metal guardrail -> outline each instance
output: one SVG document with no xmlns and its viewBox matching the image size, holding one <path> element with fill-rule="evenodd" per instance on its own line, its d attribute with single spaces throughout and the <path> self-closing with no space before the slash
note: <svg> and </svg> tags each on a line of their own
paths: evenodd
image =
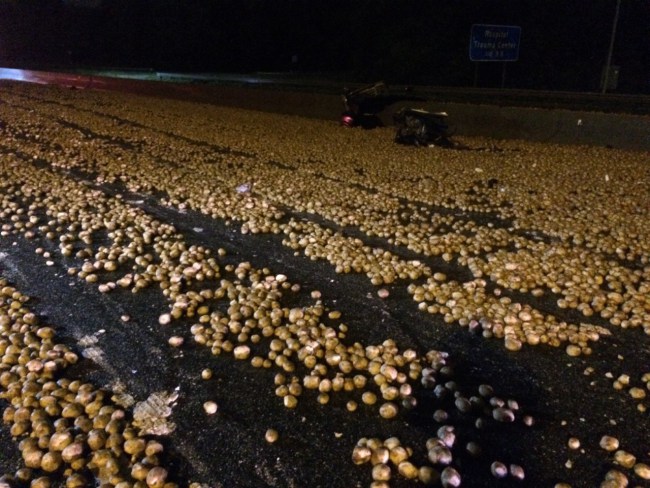
<svg viewBox="0 0 650 488">
<path fill-rule="evenodd" d="M 491 105 L 573 110 L 644 115 L 650 115 L 650 95 L 619 94 L 607 93 L 511 89 L 409 85 L 389 85 L 392 93 L 398 94 L 407 93 L 435 101 Z M 339 94 L 345 86 L 350 89 L 364 87 L 366 83 L 347 83 L 342 80 L 328 79 L 326 74 L 322 77 L 303 76 L 292 73 L 211 74 L 187 74 L 158 72 L 158 76 L 161 81 L 192 83 L 193 82 L 255 86 Z"/>
<path fill-rule="evenodd" d="M 423 87 L 422 93 L 431 99 L 441 101 L 483 104 L 506 106 L 531 107 L 551 109 L 559 109 L 614 113 L 621 113 L 641 115 L 650 115 L 650 95 L 603 94 L 597 93 L 545 91 L 528 90 L 453 88 Z"/>
</svg>

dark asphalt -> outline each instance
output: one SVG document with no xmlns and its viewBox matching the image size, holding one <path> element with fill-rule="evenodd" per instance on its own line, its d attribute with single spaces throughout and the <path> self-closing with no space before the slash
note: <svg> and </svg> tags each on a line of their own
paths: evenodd
<svg viewBox="0 0 650 488">
<path fill-rule="evenodd" d="M 282 236 L 241 234 L 238 228 L 190 211 L 182 213 L 161 205 L 154 196 L 135 204 L 160 221 L 173 224 L 189 243 L 228 250 L 223 264 L 249 261 L 256 267 L 270 266 L 302 286 L 301 292 L 282 298 L 285 305 L 308 303 L 310 290 L 322 290 L 324 305 L 341 311 L 351 330 L 347 341 L 376 345 L 390 336 L 403 348 L 411 347 L 422 353 L 432 349 L 448 351 L 453 372 L 446 379 L 456 381 L 465 395 L 475 395 L 479 384 L 491 384 L 500 397 L 516 399 L 523 414 L 536 418 L 533 427 L 525 426 L 520 415 L 512 425 L 489 421 L 483 429 L 475 428 L 476 413 L 464 414 L 453 407 L 453 397 L 438 399 L 428 390 L 417 391 L 418 407 L 396 420 L 380 420 L 374 408 L 362 407 L 352 415 L 336 395 L 328 406 L 319 406 L 312 391 L 304 393 L 296 410 L 287 410 L 273 392 L 274 369 L 262 370 L 226 355 L 214 357 L 209 350 L 192 343 L 188 319 L 162 328 L 156 320 L 167 304 L 155 287 L 136 294 L 118 290 L 108 295 L 68 274 L 65 260 L 48 267 L 34 251 L 37 246 L 52 246 L 43 239 L 27 240 L 16 236 L 0 237 L 0 273 L 34 299 L 28 304 L 48 323 L 56 326 L 58 339 L 78 351 L 78 339 L 104 330 L 97 345 L 105 352 L 101 364 L 84 358 L 66 373 L 104 387 L 120 380 L 138 401 L 155 391 L 179 389 L 180 396 L 171 416 L 178 429 L 163 441 L 172 478 L 181 482 L 198 481 L 213 487 L 301 487 L 346 488 L 371 485 L 369 465 L 355 466 L 350 459 L 352 448 L 360 437 L 398 437 L 416 450 L 413 462 L 425 462 L 424 443 L 440 426 L 431 416 L 440 407 L 452 413 L 450 423 L 456 426 L 459 446 L 473 439 L 483 446 L 484 455 L 476 459 L 458 447 L 453 460 L 463 475 L 463 487 L 517 486 L 542 487 L 564 480 L 576 487 L 596 487 L 612 467 L 611 456 L 597 446 L 602 434 L 614 435 L 648 457 L 648 417 L 613 389 L 604 373 L 642 375 L 650 362 L 650 347 L 639 339 L 639 330 L 618 330 L 614 336 L 601 338 L 590 357 L 569 358 L 562 348 L 526 348 L 514 354 L 505 350 L 501 341 L 486 340 L 461 328 L 444 324 L 439 317 L 420 313 L 402 283 L 388 288 L 392 295 L 382 301 L 364 275 L 337 275 L 328 263 L 312 261 L 282 245 Z M 0 474 L 14 472 L 18 465 L 17 444 L 0 428 Z M 522 465 L 526 471 L 526 480 L 495 480 L 488 472 L 492 460 Z M 250 91 L 228 88 L 229 104 L 251 105 Z M 586 452 L 568 452 L 567 439 L 578 432 Z M 219 403 L 219 414 L 206 418 L 201 405 L 210 398 Z M 264 432 L 271 427 L 280 431 L 280 440 L 272 446 L 264 442 Z M 126 199 L 141 200 L 143 195 L 130 195 L 117 187 L 98 187 L 107 194 L 123 193 Z M 171 348 L 166 341 L 173 334 L 184 336 L 187 343 L 180 349 Z M 439 261 L 432 263 L 452 276 L 462 270 Z M 201 381 L 199 372 L 207 366 L 214 370 L 214 380 Z M 390 487 L 403 488 L 414 484 L 397 478 Z M 546 310 L 562 313 L 548 300 Z M 119 318 L 126 313 L 135 319 L 125 323 Z M 583 372 L 588 365 L 596 370 L 590 377 Z M 291 103 L 304 104 L 303 95 L 298 95 Z M 571 469 L 564 467 L 568 459 L 574 461 Z M 256 97 L 257 108 L 264 103 Z"/>
</svg>

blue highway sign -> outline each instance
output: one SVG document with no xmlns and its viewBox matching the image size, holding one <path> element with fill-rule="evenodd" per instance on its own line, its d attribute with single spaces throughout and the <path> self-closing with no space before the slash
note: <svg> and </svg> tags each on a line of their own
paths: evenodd
<svg viewBox="0 0 650 488">
<path fill-rule="evenodd" d="M 517 26 L 487 25 L 485 24 L 473 24 L 471 30 L 469 51 L 470 61 L 518 61 L 519 49 L 521 33 L 521 27 Z"/>
</svg>

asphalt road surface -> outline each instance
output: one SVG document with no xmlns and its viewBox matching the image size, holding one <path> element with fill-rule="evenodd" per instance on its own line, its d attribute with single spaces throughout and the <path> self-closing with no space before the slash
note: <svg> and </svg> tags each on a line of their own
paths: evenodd
<svg viewBox="0 0 650 488">
<path fill-rule="evenodd" d="M 4 82 L 0 86 L 0 350 L 3 354 L 0 372 L 0 471 L 9 486 L 98 486 L 164 486 L 150 474 L 162 467 L 169 486 L 244 487 L 403 487 L 431 485 L 479 487 L 512 486 L 648 486 L 650 450 L 646 394 L 650 386 L 648 230 L 642 226 L 649 210 L 647 154 L 464 138 L 464 151 L 394 146 L 390 130 L 347 130 L 331 122 L 232 108 L 240 100 L 250 109 L 253 99 L 245 89 L 229 88 L 228 108 L 205 99 L 198 103 L 135 95 Z M 90 410 L 89 401 L 103 397 L 111 425 Z M 78 394 L 80 382 L 93 389 L 87 400 Z M 79 454 L 66 455 L 63 446 L 79 443 Z M 24 468 L 28 456 L 42 456 L 31 469 Z M 134 448 L 142 438 L 153 454 Z M 58 348 L 45 347 L 51 330 Z M 533 165 L 540 165 L 537 176 L 525 179 Z"/>
</svg>

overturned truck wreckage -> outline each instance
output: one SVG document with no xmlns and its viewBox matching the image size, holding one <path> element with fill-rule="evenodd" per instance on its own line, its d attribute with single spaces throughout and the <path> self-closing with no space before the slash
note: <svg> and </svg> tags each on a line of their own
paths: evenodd
<svg viewBox="0 0 650 488">
<path fill-rule="evenodd" d="M 385 83 L 380 81 L 370 85 L 363 86 L 354 90 L 344 89 L 342 97 L 344 109 L 341 115 L 341 125 L 348 127 L 361 127 L 365 129 L 372 129 L 383 125 L 379 114 L 397 102 L 414 101 L 422 102 L 426 100 L 410 93 L 410 89 L 400 94 L 392 94 Z M 403 144 L 419 146 L 427 146 L 456 147 L 451 139 L 446 112 L 429 112 L 422 109 L 404 107 L 393 114 L 393 121 L 396 127 L 395 142 Z"/>
<path fill-rule="evenodd" d="M 341 124 L 347 127 L 354 127 L 358 126 L 368 129 L 377 127 L 382 125 L 377 114 L 394 101 L 389 95 L 389 90 L 385 83 L 380 81 L 371 85 L 364 86 L 355 90 L 344 89 L 342 97 L 345 110 L 341 115 Z"/>
<path fill-rule="evenodd" d="M 433 145 L 445 147 L 453 147 L 454 145 L 450 138 L 451 136 L 447 122 L 448 113 L 444 112 L 430 112 L 420 109 L 407 108 L 405 107 L 396 112 L 393 117 L 396 128 L 395 142 L 405 144 L 420 146 L 428 146 Z"/>
</svg>

